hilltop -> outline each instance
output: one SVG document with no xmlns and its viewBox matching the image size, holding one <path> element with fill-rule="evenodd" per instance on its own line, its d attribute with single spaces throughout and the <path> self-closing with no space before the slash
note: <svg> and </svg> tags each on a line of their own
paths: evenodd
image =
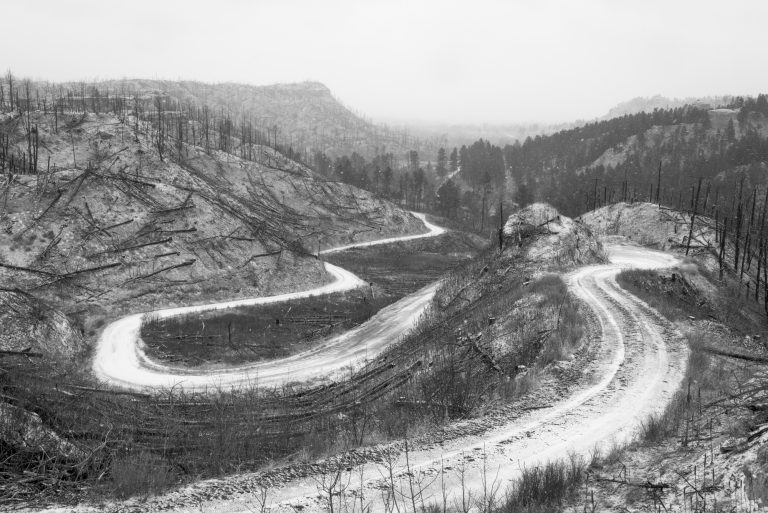
<svg viewBox="0 0 768 513">
<path fill-rule="evenodd" d="M 534 203 L 509 216 L 503 228 L 503 232 L 508 248 L 507 252 L 524 262 L 531 262 L 540 265 L 551 261 L 570 265 L 600 262 L 604 260 L 601 245 L 587 226 L 579 221 L 562 215 L 553 207 L 545 203 Z"/>
<path fill-rule="evenodd" d="M 213 83 L 143 79 L 122 79 L 102 82 L 86 86 L 104 88 L 142 95 L 165 95 L 183 103 L 189 102 L 206 106 L 212 110 L 228 112 L 234 117 L 252 119 L 255 126 L 267 134 L 275 144 L 291 149 L 308 161 L 311 152 L 322 152 L 332 157 L 357 153 L 369 157 L 384 151 L 403 154 L 412 149 L 436 153 L 437 146 L 430 136 L 415 138 L 406 131 L 375 123 L 350 109 L 334 96 L 329 88 L 321 83 L 312 81 L 266 85 L 253 85 L 237 83 Z M 76 84 L 67 84 L 72 87 L 81 87 Z"/>
</svg>

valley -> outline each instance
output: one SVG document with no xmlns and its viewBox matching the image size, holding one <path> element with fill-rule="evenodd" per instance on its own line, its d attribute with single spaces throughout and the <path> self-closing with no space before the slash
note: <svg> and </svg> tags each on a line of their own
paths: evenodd
<svg viewBox="0 0 768 513">
<path fill-rule="evenodd" d="M 707 500 L 748 511 L 764 493 L 765 392 L 763 371 L 768 303 L 768 195 L 765 180 L 766 99 L 721 97 L 652 110 L 626 113 L 498 147 L 481 139 L 451 150 L 436 140 L 414 140 L 366 122 L 338 103 L 321 83 L 286 84 L 267 87 L 131 80 L 53 87 L 27 80 L 19 87 L 10 73 L 3 83 L 14 96 L 0 96 L 0 394 L 0 506 L 26 511 L 332 511 L 483 511 L 577 511 L 620 508 L 707 511 Z M 255 115 L 286 120 L 270 126 Z M 700 458 L 708 474 L 699 481 Z"/>
<path fill-rule="evenodd" d="M 403 336 L 431 300 L 436 286 L 431 285 L 387 307 L 352 331 L 323 341 L 316 347 L 284 358 L 272 359 L 265 363 L 246 366 L 228 366 L 223 370 L 203 369 L 201 373 L 195 374 L 184 368 L 168 368 L 148 359 L 141 349 L 143 342 L 137 338 L 143 315 L 164 319 L 201 312 L 292 301 L 366 287 L 366 283 L 350 272 L 330 264 L 324 264 L 335 281 L 321 287 L 287 294 L 188 307 L 182 307 L 126 317 L 107 326 L 100 339 L 93 365 L 96 376 L 107 383 L 142 390 L 148 387 L 172 390 L 197 391 L 196 390 L 278 386 L 290 381 L 312 381 L 319 377 L 332 377 L 340 368 L 348 368 L 362 359 L 375 358 L 389 344 Z M 423 235 L 402 237 L 407 240 L 423 237 L 434 237 L 445 233 L 443 229 L 426 221 L 422 215 L 416 214 L 429 230 Z M 345 249 L 375 245 L 382 241 L 360 242 Z M 400 238 L 393 238 L 390 242 L 399 242 Z"/>
<path fill-rule="evenodd" d="M 387 511 L 401 501 L 406 508 L 409 498 L 425 504 L 427 499 L 457 503 L 472 495 L 494 502 L 503 500 L 500 491 L 506 482 L 520 475 L 521 469 L 534 468 L 569 453 L 572 465 L 583 465 L 592 450 L 609 442 L 619 444 L 630 438 L 643 420 L 661 411 L 681 382 L 687 356 L 685 345 L 661 317 L 617 286 L 615 276 L 623 268 L 657 268 L 675 265 L 675 258 L 631 245 L 619 245 L 608 248 L 612 264 L 590 266 L 569 276 L 569 285 L 586 303 L 594 316 L 590 343 L 576 352 L 572 360 L 563 362 L 554 374 L 544 378 L 546 385 L 516 405 L 492 410 L 475 422 L 460 422 L 434 434 L 423 434 L 412 439 L 410 448 L 400 445 L 396 455 L 382 448 L 364 453 L 362 459 L 349 455 L 351 467 L 326 474 L 318 473 L 317 466 L 306 475 L 272 483 L 266 495 L 274 509 L 322 508 L 322 491 L 340 505 L 361 500 L 373 511 Z M 232 490 L 243 490 L 217 500 L 221 482 L 204 483 L 172 500 L 177 501 L 198 495 L 211 497 L 197 506 L 207 511 L 238 511 L 252 500 L 250 494 L 242 492 L 263 486 L 263 476 L 243 476 L 228 482 Z M 271 477 L 295 476 L 293 468 L 270 471 Z"/>
<path fill-rule="evenodd" d="M 474 238 L 454 239 L 455 233 L 433 241 L 422 237 L 401 242 L 391 242 L 384 246 L 359 246 L 338 252 L 325 252 L 325 261 L 351 271 L 368 285 L 350 291 L 323 295 L 315 294 L 305 299 L 274 303 L 266 307 L 228 309 L 228 313 L 212 312 L 205 316 L 197 313 L 160 321 L 147 313 L 142 323 L 141 336 L 151 356 L 180 361 L 188 366 L 221 361 L 233 363 L 244 360 L 270 359 L 307 349 L 334 334 L 342 333 L 364 322 L 381 309 L 437 281 L 440 276 L 470 258 L 485 243 Z"/>
</svg>

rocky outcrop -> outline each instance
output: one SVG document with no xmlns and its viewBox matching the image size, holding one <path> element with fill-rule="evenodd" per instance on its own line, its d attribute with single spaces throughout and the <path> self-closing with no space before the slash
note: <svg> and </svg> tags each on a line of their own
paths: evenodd
<svg viewBox="0 0 768 513">
<path fill-rule="evenodd" d="M 508 219 L 503 229 L 506 250 L 528 260 L 543 263 L 576 264 L 603 262 L 602 247 L 591 231 L 585 224 L 562 215 L 551 205 L 544 203 L 535 203 L 511 215 Z"/>
</svg>

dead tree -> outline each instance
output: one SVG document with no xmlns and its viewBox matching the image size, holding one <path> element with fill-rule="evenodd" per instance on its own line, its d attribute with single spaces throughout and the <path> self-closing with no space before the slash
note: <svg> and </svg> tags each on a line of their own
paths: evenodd
<svg viewBox="0 0 768 513">
<path fill-rule="evenodd" d="M 738 196 L 738 204 L 736 208 L 736 217 L 734 231 L 735 232 L 734 239 L 735 250 L 734 263 L 734 270 L 738 270 L 739 265 L 740 249 L 741 226 L 742 222 L 743 212 L 742 198 L 743 190 L 744 177 L 742 177 L 740 184 Z"/>
<path fill-rule="evenodd" d="M 686 246 L 686 257 L 689 253 L 690 247 L 693 236 L 696 211 L 698 206 L 700 190 L 701 190 L 702 179 L 700 176 L 698 183 L 696 191 L 695 201 L 692 206 L 692 210 L 690 222 L 690 228 Z"/>
</svg>

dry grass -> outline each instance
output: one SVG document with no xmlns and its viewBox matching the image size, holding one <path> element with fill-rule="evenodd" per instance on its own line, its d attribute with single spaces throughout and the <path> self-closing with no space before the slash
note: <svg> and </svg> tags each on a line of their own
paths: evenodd
<svg viewBox="0 0 768 513">
<path fill-rule="evenodd" d="M 696 414 L 700 414 L 701 386 L 704 385 L 705 394 L 709 395 L 715 391 L 706 385 L 713 385 L 712 380 L 700 379 L 709 375 L 713 362 L 711 356 L 700 350 L 698 344 L 691 344 L 691 350 L 684 380 L 685 388 L 677 391 L 663 412 L 659 414 L 649 416 L 641 425 L 638 441 L 647 445 L 655 445 L 673 436 L 677 436 L 682 430 L 688 427 Z M 721 386 L 717 388 L 717 393 L 722 392 Z"/>
<path fill-rule="evenodd" d="M 742 333 L 759 333 L 765 331 L 765 313 L 761 311 L 760 304 L 754 300 L 754 291 L 742 285 L 732 276 L 725 276 L 723 280 L 702 266 L 689 261 L 677 268 L 666 271 L 640 270 L 625 270 L 616 277 L 620 285 L 647 303 L 671 321 L 685 321 L 692 317 L 696 319 L 709 318 L 716 320 Z M 707 281 L 715 291 L 715 297 L 700 290 L 695 283 Z"/>
<path fill-rule="evenodd" d="M 569 459 L 550 462 L 540 466 L 524 469 L 521 476 L 512 483 L 508 490 L 504 501 L 497 511 L 505 513 L 521 512 L 530 513 L 538 512 L 561 511 L 564 503 L 576 492 L 587 476 L 588 464 L 584 459 L 576 455 L 570 455 Z"/>
<path fill-rule="evenodd" d="M 689 316 L 698 317 L 712 313 L 705 301 L 685 279 L 683 274 L 674 271 L 674 280 L 669 274 L 651 270 L 624 270 L 617 276 L 617 280 L 620 285 L 647 303 L 665 317 L 672 321 L 687 320 Z"/>
<path fill-rule="evenodd" d="M 163 491 L 176 481 L 176 477 L 166 461 L 153 454 L 141 451 L 124 455 L 117 456 L 112 460 L 109 471 L 114 492 L 117 496 L 123 498 L 132 496 L 157 493 Z"/>
<path fill-rule="evenodd" d="M 190 367 L 213 362 L 238 363 L 285 357 L 310 348 L 316 343 L 330 336 L 350 329 L 364 322 L 381 309 L 395 301 L 397 297 L 372 288 L 280 303 L 238 308 L 225 311 L 213 311 L 168 318 L 160 320 L 150 315 L 143 318 L 140 335 L 147 347 L 147 353 L 151 358 L 163 361 L 181 362 Z"/>
<path fill-rule="evenodd" d="M 18 497 L 37 498 L 55 482 L 58 489 L 70 485 L 73 494 L 85 487 L 92 492 L 123 495 L 154 493 L 169 485 L 202 476 L 212 476 L 258 468 L 276 461 L 302 462 L 364 445 L 418 435 L 452 419 L 471 416 L 476 409 L 494 400 L 511 400 L 522 391 L 510 389 L 508 376 L 516 374 L 515 361 L 503 362 L 500 370 L 495 370 L 458 327 L 480 325 L 490 311 L 500 313 L 487 304 L 488 296 L 481 294 L 474 299 L 476 307 L 446 317 L 433 309 L 411 334 L 376 361 L 333 386 L 314 388 L 292 387 L 270 390 L 255 389 L 206 395 L 171 392 L 155 397 L 110 392 L 78 379 L 78 372 L 18 358 L 4 361 L 0 375 L 0 391 L 26 409 L 38 413 L 46 425 L 65 435 L 90 455 L 86 460 L 72 462 L 44 460 L 46 479 L 18 490 Z M 527 352 L 535 359 L 560 354 L 560 344 L 571 343 L 578 332 L 576 309 L 571 309 L 565 285 L 550 276 L 524 285 L 522 279 L 512 279 L 494 298 L 499 301 L 509 292 L 519 297 L 534 291 L 543 306 L 562 305 L 561 327 L 550 332 L 551 340 L 530 339 L 539 349 Z M 21 469 L 5 461 L 10 482 L 17 482 Z M 108 487 L 95 486 L 106 480 Z"/>
<path fill-rule="evenodd" d="M 158 320 L 149 315 L 142 324 L 141 335 L 150 356 L 156 359 L 179 362 L 192 366 L 214 362 L 237 363 L 284 357 L 309 348 L 316 342 L 359 325 L 384 307 L 434 281 L 468 260 L 477 247 L 473 246 L 473 237 L 465 234 L 449 234 L 430 240 L 419 240 L 373 248 L 360 248 L 327 256 L 330 262 L 352 271 L 371 285 L 353 291 L 272 304 L 201 313 Z"/>
<path fill-rule="evenodd" d="M 111 392 L 85 379 L 80 370 L 54 367 L 45 362 L 29 362 L 21 358 L 0 362 L 0 392 L 27 410 L 37 412 L 45 424 L 75 442 L 89 457 L 74 461 L 55 461 L 44 457 L 41 481 L 22 483 L 23 468 L 7 464 L 2 470 L 20 498 L 44 500 L 47 494 L 69 486 L 79 501 L 87 493 L 121 495 L 155 493 L 169 485 L 194 479 L 256 469 L 287 462 L 296 464 L 356 447 L 419 434 L 457 418 L 467 418 L 491 402 L 513 400 L 536 384 L 536 369 L 568 354 L 581 337 L 582 321 L 564 283 L 553 275 L 534 279 L 490 251 L 477 260 L 457 268 L 447 278 L 434 305 L 410 334 L 390 348 L 384 355 L 338 383 L 323 387 L 287 386 L 275 390 L 251 389 L 234 393 L 186 394 L 171 390 L 155 397 Z M 532 315 L 514 318 L 522 326 L 510 357 L 496 358 L 491 345 L 510 313 L 525 310 Z M 519 365 L 527 365 L 533 371 L 520 375 Z M 516 302 L 532 296 L 536 300 L 524 305 Z M 373 267 L 375 259 L 364 263 Z"/>
<path fill-rule="evenodd" d="M 698 324 L 686 328 L 685 334 L 689 344 L 690 352 L 683 388 L 676 393 L 663 413 L 648 418 L 642 424 L 639 440 L 646 444 L 656 444 L 676 435 L 684 446 L 696 438 L 703 425 L 711 422 L 712 417 L 719 415 L 716 410 L 709 410 L 701 405 L 717 401 L 719 397 L 739 395 L 740 382 L 753 378 L 754 368 L 743 363 L 713 356 L 712 349 L 727 349 L 730 343 L 723 339 L 723 335 L 713 332 L 705 326 Z M 706 317 L 719 320 L 733 329 L 735 333 L 760 333 L 764 331 L 761 318 L 746 313 L 755 308 L 751 297 L 746 297 L 741 288 L 728 277 L 722 281 L 698 266 L 703 278 L 715 285 L 719 300 L 715 301 L 705 296 L 692 282 L 692 274 L 675 269 L 666 275 L 656 271 L 638 270 L 624 271 L 617 276 L 619 284 L 646 302 L 671 321 L 688 323 L 690 319 Z M 738 423 L 722 421 L 727 425 L 723 429 L 736 432 L 740 430 Z M 753 354 L 756 347 L 746 349 Z M 690 261 L 686 266 L 696 268 Z M 737 354 L 746 348 L 738 348 Z"/>
</svg>

